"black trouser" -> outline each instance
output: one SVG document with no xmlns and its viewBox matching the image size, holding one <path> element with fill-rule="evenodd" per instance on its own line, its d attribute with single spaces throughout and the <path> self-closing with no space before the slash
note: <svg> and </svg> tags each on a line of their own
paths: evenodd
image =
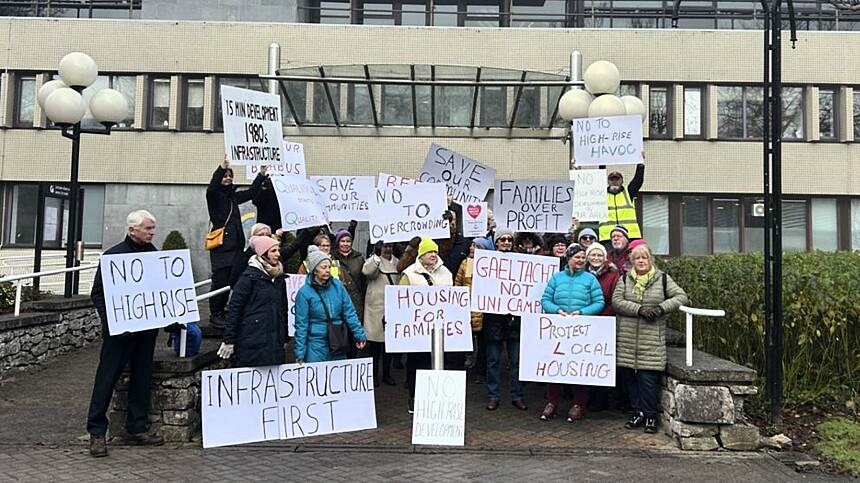
<svg viewBox="0 0 860 483">
<path fill-rule="evenodd" d="M 104 337 L 102 345 L 99 363 L 96 373 L 88 414 L 87 429 L 90 434 L 103 436 L 107 433 L 108 421 L 106 416 L 115 386 L 127 364 L 130 374 L 126 426 L 129 433 L 144 433 L 148 430 L 147 420 L 150 404 L 150 385 L 152 376 L 153 356 L 158 330 L 149 330 L 120 336 Z"/>
<path fill-rule="evenodd" d="M 226 267 L 213 270 L 212 275 L 210 291 L 213 291 L 228 285 L 232 267 Z M 215 315 L 224 315 L 225 309 L 229 296 L 229 291 L 210 298 L 210 316 Z"/>
<path fill-rule="evenodd" d="M 486 356 L 486 342 L 482 333 L 478 332 L 472 339 L 476 349 L 474 355 L 473 369 L 475 374 L 482 379 L 486 376 L 487 359 Z"/>
<path fill-rule="evenodd" d="M 626 368 L 619 368 L 623 383 L 627 389 L 629 396 L 630 404 L 637 412 L 641 413 L 647 418 L 656 418 L 658 413 L 658 392 L 660 388 L 660 380 L 662 371 L 646 370 L 637 370 Z"/>
<path fill-rule="evenodd" d="M 410 398 L 414 399 L 415 393 L 416 373 L 418 369 L 431 369 L 431 353 L 421 352 L 419 353 L 408 353 L 406 364 L 407 376 L 406 383 L 409 388 Z"/>
<path fill-rule="evenodd" d="M 390 377 L 390 372 L 392 356 L 385 351 L 385 342 L 380 342 L 368 341 L 367 343 L 370 354 L 373 359 L 373 363 L 374 373 L 373 377 L 375 382 L 378 381 L 379 372 L 377 368 L 382 367 L 382 377 L 386 378 Z"/>
</svg>

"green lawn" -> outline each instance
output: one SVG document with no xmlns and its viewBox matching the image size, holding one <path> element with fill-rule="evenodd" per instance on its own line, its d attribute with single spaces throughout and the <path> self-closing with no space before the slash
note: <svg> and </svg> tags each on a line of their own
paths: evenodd
<svg viewBox="0 0 860 483">
<path fill-rule="evenodd" d="M 816 447 L 821 453 L 830 459 L 841 468 L 856 476 L 860 476 L 860 423 L 846 418 L 841 417 L 831 419 L 819 424 L 818 428 L 822 441 Z"/>
</svg>

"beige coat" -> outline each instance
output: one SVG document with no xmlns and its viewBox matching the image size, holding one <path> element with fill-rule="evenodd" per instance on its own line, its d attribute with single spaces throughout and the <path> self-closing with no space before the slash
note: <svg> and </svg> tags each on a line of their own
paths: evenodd
<svg viewBox="0 0 860 483">
<path fill-rule="evenodd" d="M 468 287 L 471 291 L 473 275 L 472 277 L 474 258 L 466 257 L 461 264 L 455 277 L 454 285 Z M 483 313 L 471 311 L 470 314 L 471 325 L 473 333 L 482 331 L 483 322 Z"/>
<path fill-rule="evenodd" d="M 398 259 L 392 256 L 391 260 L 375 256 L 367 259 L 362 268 L 362 272 L 367 281 L 367 290 L 365 296 L 363 325 L 368 340 L 375 342 L 384 342 L 384 328 L 383 324 L 385 288 L 386 285 L 398 285 L 400 275 L 396 270 Z"/>
</svg>

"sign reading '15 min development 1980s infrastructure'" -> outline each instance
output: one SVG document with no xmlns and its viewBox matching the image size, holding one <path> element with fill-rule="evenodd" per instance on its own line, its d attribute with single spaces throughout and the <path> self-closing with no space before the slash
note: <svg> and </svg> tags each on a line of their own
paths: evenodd
<svg viewBox="0 0 860 483">
<path fill-rule="evenodd" d="M 224 131 L 225 153 L 232 164 L 239 165 L 258 165 L 281 164 L 283 159 L 282 152 L 283 147 L 280 96 L 231 86 L 221 85 L 221 106 Z"/>
</svg>

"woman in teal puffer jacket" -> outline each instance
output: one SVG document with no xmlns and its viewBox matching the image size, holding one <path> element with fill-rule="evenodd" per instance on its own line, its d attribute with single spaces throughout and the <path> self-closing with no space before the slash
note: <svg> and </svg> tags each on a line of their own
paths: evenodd
<svg viewBox="0 0 860 483">
<path fill-rule="evenodd" d="M 567 316 L 586 315 L 598 315 L 604 309 L 604 297 L 597 278 L 585 270 L 586 259 L 585 250 L 581 245 L 574 243 L 569 245 L 565 253 L 567 269 L 552 276 L 544 292 L 541 302 L 544 313 Z M 573 395 L 567 421 L 572 422 L 582 419 L 588 396 L 588 386 L 572 385 Z M 552 419 L 557 413 L 557 409 L 564 390 L 564 384 L 556 384 L 548 383 L 546 394 L 547 404 L 540 417 L 542 421 Z"/>
<path fill-rule="evenodd" d="M 295 356 L 298 363 L 309 362 L 322 362 L 347 358 L 346 352 L 332 353 L 329 346 L 328 325 L 329 317 L 334 325 L 347 324 L 352 333 L 357 349 L 363 349 L 366 343 L 366 336 L 354 306 L 343 284 L 336 278 L 331 277 L 331 260 L 329 255 L 312 246 L 309 250 L 307 261 L 309 271 L 305 285 L 301 287 L 296 296 Z"/>
</svg>

